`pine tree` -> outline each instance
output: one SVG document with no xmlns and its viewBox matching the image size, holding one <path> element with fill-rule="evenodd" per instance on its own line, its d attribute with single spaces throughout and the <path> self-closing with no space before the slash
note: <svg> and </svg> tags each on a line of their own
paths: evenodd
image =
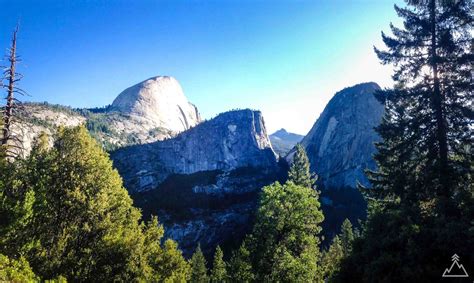
<svg viewBox="0 0 474 283">
<path fill-rule="evenodd" d="M 352 223 L 347 219 L 345 219 L 342 224 L 340 238 L 344 257 L 348 256 L 351 253 L 352 249 L 352 244 L 354 240 L 354 232 L 352 227 Z"/>
<path fill-rule="evenodd" d="M 183 257 L 175 242 L 167 239 L 162 246 L 163 228 L 155 217 L 145 225 L 140 222 L 141 215 L 138 209 L 134 208 L 127 192 L 123 187 L 121 179 L 104 150 L 91 138 L 83 126 L 75 128 L 59 129 L 52 148 L 46 135 L 40 135 L 27 159 L 1 163 L 9 172 L 0 169 L 0 252 L 12 258 L 26 258 L 35 272 L 43 279 L 59 278 L 55 281 L 62 282 L 61 275 L 72 281 L 151 281 L 186 282 L 189 277 L 189 265 Z"/>
<path fill-rule="evenodd" d="M 323 273 L 325 279 L 331 278 L 338 270 L 341 261 L 344 257 L 344 251 L 342 242 L 340 238 L 336 235 L 333 240 L 327 251 L 324 251 L 321 258 L 321 265 L 324 271 Z"/>
<path fill-rule="evenodd" d="M 395 7 L 397 14 L 404 19 L 404 28 L 398 28 L 391 25 L 392 36 L 381 34 L 387 50 L 375 50 L 382 63 L 394 65 L 395 88 L 376 93 L 378 99 L 385 105 L 385 115 L 381 124 L 376 129 L 383 140 L 377 145 L 378 153 L 374 156 L 379 169 L 368 174 L 373 187 L 365 191 L 369 201 L 369 216 L 361 237 L 353 241 L 351 256 L 342 261 L 340 272 L 336 278 L 339 282 L 364 280 L 370 282 L 439 281 L 439 270 L 444 270 L 445 260 L 458 250 L 466 264 L 474 265 L 473 253 L 463 252 L 466 246 L 474 246 L 474 232 L 471 227 L 474 213 L 474 183 L 472 177 L 474 162 L 472 147 L 474 136 L 472 102 L 474 98 L 472 79 L 472 67 L 474 60 L 472 45 L 472 32 L 474 20 L 474 3 L 468 0 L 450 1 L 408 1 L 405 8 Z"/>
<path fill-rule="evenodd" d="M 409 6 L 402 8 L 395 6 L 398 15 L 404 19 L 404 30 L 391 25 L 393 36 L 382 35 L 387 50 L 374 49 L 383 64 L 395 64 L 395 72 L 393 77 L 397 84 L 395 89 L 379 92 L 378 97 L 386 106 L 386 116 L 377 130 L 383 139 L 376 157 L 379 170 L 371 175 L 374 188 L 386 198 L 394 198 L 406 206 L 416 206 L 418 202 L 434 202 L 438 213 L 448 216 L 455 213 L 452 201 L 457 194 L 472 188 L 472 175 L 473 153 L 469 148 L 474 143 L 472 126 L 474 115 L 470 104 L 474 99 L 474 84 L 472 84 L 472 66 L 474 59 L 472 52 L 472 33 L 474 17 L 474 4 L 469 0 L 451 1 L 430 0 L 421 2 L 411 1 Z"/>
<path fill-rule="evenodd" d="M 292 164 L 291 165 L 288 174 L 289 181 L 291 181 L 295 184 L 301 186 L 311 188 L 315 188 L 316 176 L 311 174 L 310 169 L 310 164 L 306 152 L 304 148 L 301 144 L 297 144 Z"/>
<path fill-rule="evenodd" d="M 213 265 L 213 267 L 211 271 L 210 282 L 214 283 L 223 282 L 227 282 L 227 275 L 226 264 L 223 259 L 223 253 L 220 247 L 221 246 L 217 246 L 214 256 Z"/>
<path fill-rule="evenodd" d="M 191 262 L 191 275 L 190 282 L 197 283 L 205 283 L 209 282 L 209 278 L 207 272 L 207 266 L 206 268 L 207 263 L 205 258 L 201 250 L 200 246 L 199 244 L 195 252 L 192 257 Z"/>
<path fill-rule="evenodd" d="M 29 260 L 34 269 L 44 278 L 52 278 L 62 274 L 70 280 L 86 280 L 91 277 L 95 280 L 125 279 L 135 276 L 141 271 L 140 266 L 146 262 L 132 262 L 140 259 L 140 241 L 141 229 L 138 225 L 141 216 L 139 211 L 132 206 L 132 201 L 123 187 L 121 179 L 105 152 L 89 135 L 84 127 L 59 129 L 53 148 L 49 150 L 34 149 L 36 154 L 32 154 L 28 163 L 30 167 L 26 185 L 33 189 L 38 198 L 35 208 L 37 217 L 31 226 L 41 246 L 31 249 Z"/>
<path fill-rule="evenodd" d="M 186 260 L 183 257 L 175 242 L 169 239 L 165 241 L 162 247 L 161 242 L 164 232 L 163 226 L 159 225 L 157 217 L 153 217 L 147 224 L 144 230 L 144 252 L 150 267 L 145 274 L 144 278 L 146 281 L 157 282 L 186 282 L 190 273 L 190 267 Z"/>
<path fill-rule="evenodd" d="M 37 275 L 43 279 L 58 278 L 62 275 L 70 281 L 163 281 L 186 282 L 189 272 L 189 266 L 173 241 L 167 240 L 162 247 L 163 230 L 155 217 L 146 225 L 140 222 L 141 215 L 138 209 L 134 208 L 127 192 L 123 187 L 120 177 L 103 149 L 90 136 L 83 126 L 75 128 L 59 129 L 52 148 L 50 148 L 48 138 L 44 135 L 39 137 L 27 159 L 6 163 L 12 174 L 0 180 L 0 196 L 3 200 L 0 204 L 0 252 L 12 258 L 25 257 Z"/>
<path fill-rule="evenodd" d="M 283 185 L 276 183 L 263 188 L 255 225 L 249 243 L 251 252 L 258 281 L 308 282 L 321 281 L 321 271 L 317 263 L 319 256 L 319 245 L 320 241 L 318 236 L 321 230 L 320 223 L 324 220 L 315 190 L 308 187 L 297 186 L 290 181 Z"/>
<path fill-rule="evenodd" d="M 229 262 L 229 276 L 230 282 L 247 283 L 254 282 L 255 277 L 251 263 L 251 259 L 249 249 L 248 251 L 247 246 L 245 240 L 241 245 L 238 250 L 233 252 L 232 256 Z"/>
<path fill-rule="evenodd" d="M 191 269 L 189 264 L 184 258 L 175 241 L 168 239 L 164 243 L 162 259 L 159 268 L 154 269 L 160 273 L 162 278 L 164 282 L 188 282 L 190 278 Z"/>
</svg>

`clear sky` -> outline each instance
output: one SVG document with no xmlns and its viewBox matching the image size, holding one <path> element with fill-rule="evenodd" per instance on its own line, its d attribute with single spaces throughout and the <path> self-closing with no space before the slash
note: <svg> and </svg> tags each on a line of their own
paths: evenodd
<svg viewBox="0 0 474 283">
<path fill-rule="evenodd" d="M 40 1 L 0 0 L 0 50 L 6 50 L 15 22 L 20 21 L 18 49 L 23 61 L 19 69 L 24 75 L 21 85 L 31 96 L 22 100 L 45 101 L 78 107 L 95 107 L 110 104 L 123 89 L 153 76 L 162 75 L 174 76 L 181 84 L 188 99 L 197 106 L 204 118 L 211 118 L 221 112 L 237 108 L 249 108 L 262 110 L 270 133 L 283 127 L 292 132 L 306 134 L 334 93 L 342 88 L 362 82 L 374 81 L 383 86 L 391 86 L 391 69 L 380 65 L 373 51 L 373 45 L 381 46 L 380 31 L 388 31 L 389 22 L 400 23 L 393 9 L 394 0 L 351 0 L 274 1 L 266 0 L 162 1 L 140 0 L 136 1 L 96 0 L 60 1 L 44 0 Z"/>
</svg>

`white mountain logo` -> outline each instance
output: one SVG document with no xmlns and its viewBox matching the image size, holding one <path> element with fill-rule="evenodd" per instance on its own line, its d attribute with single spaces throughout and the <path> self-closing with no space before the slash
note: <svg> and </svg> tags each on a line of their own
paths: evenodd
<svg viewBox="0 0 474 283">
<path fill-rule="evenodd" d="M 452 257 L 453 264 L 452 262 L 452 264 L 449 268 L 445 269 L 444 273 L 443 273 L 442 277 L 469 277 L 469 276 L 465 269 L 463 265 L 459 263 L 459 256 L 456 254 L 455 253 Z"/>
</svg>

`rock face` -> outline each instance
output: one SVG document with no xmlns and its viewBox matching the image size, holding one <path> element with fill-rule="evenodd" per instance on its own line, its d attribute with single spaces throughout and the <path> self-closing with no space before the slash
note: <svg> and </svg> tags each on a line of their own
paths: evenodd
<svg viewBox="0 0 474 283">
<path fill-rule="evenodd" d="M 241 167 L 259 167 L 266 168 L 275 166 L 276 158 L 267 135 L 262 115 L 259 111 L 240 110 L 223 113 L 211 120 L 202 123 L 197 126 L 170 139 L 149 144 L 132 146 L 120 149 L 113 153 L 112 157 L 116 166 L 124 179 L 126 187 L 133 192 L 147 190 L 155 188 L 171 174 L 189 174 L 204 171 L 216 170 L 229 171 Z"/>
<path fill-rule="evenodd" d="M 158 76 L 146 80 L 133 86 L 128 88 L 118 95 L 111 105 L 111 109 L 130 116 L 131 119 L 141 122 L 143 126 L 150 129 L 155 128 L 163 128 L 176 133 L 184 131 L 198 124 L 201 120 L 198 110 L 194 105 L 188 102 L 178 81 L 172 77 L 166 76 Z"/>
<path fill-rule="evenodd" d="M 12 143 L 16 145 L 15 150 L 18 155 L 23 156 L 27 156 L 31 150 L 35 139 L 42 131 L 51 137 L 55 132 L 57 127 L 61 126 L 68 127 L 77 126 L 86 123 L 86 118 L 70 109 L 64 106 L 44 104 L 39 103 L 37 104 L 21 104 L 17 113 L 19 119 L 15 119 L 12 125 L 12 132 L 15 139 Z M 52 139 L 50 139 L 50 143 L 52 144 Z"/>
<path fill-rule="evenodd" d="M 269 136 L 272 146 L 272 147 L 277 154 L 284 157 L 292 148 L 304 138 L 304 136 L 292 133 L 287 132 L 286 130 L 282 128 Z"/>
<path fill-rule="evenodd" d="M 125 90 L 117 97 L 111 105 L 102 108 L 86 109 L 73 109 L 64 106 L 45 103 L 23 103 L 22 116 L 14 131 L 27 147 L 24 152 L 28 153 L 34 138 L 42 131 L 52 134 L 58 125 L 69 126 L 76 126 L 80 124 L 85 124 L 92 136 L 98 140 L 108 150 L 128 145 L 148 143 L 173 137 L 179 133 L 197 125 L 201 120 L 198 110 L 194 105 L 188 102 L 177 80 L 167 76 L 158 76 L 144 81 Z"/>
<path fill-rule="evenodd" d="M 376 165 L 372 158 L 376 150 L 374 144 L 380 139 L 373 128 L 380 123 L 384 110 L 383 106 L 376 99 L 372 93 L 381 88 L 375 83 L 363 83 L 339 91 L 330 101 L 310 131 L 302 142 L 307 152 L 311 165 L 311 169 L 316 172 L 325 188 L 356 187 L 358 181 L 365 186 L 370 185 L 363 171 L 367 168 L 374 169 Z M 292 153 L 287 157 L 291 159 Z"/>
<path fill-rule="evenodd" d="M 144 216 L 158 215 L 165 228 L 165 236 L 176 240 L 186 256 L 190 256 L 199 242 L 205 254 L 212 254 L 216 245 L 226 248 L 234 248 L 251 228 L 252 215 L 255 211 L 260 189 L 278 179 L 279 171 L 276 158 L 267 135 L 263 118 L 259 111 L 239 110 L 224 113 L 211 120 L 202 123 L 170 139 L 153 143 L 122 148 L 112 153 L 111 157 L 124 180 L 125 186 L 131 193 L 136 205 L 142 209 Z"/>
</svg>

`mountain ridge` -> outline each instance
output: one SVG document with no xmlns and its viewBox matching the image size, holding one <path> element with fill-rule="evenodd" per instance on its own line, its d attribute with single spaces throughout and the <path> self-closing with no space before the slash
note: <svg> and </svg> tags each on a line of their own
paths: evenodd
<svg viewBox="0 0 474 283">
<path fill-rule="evenodd" d="M 301 142 L 307 152 L 311 165 L 311 170 L 319 175 L 321 183 L 326 187 L 350 187 L 355 188 L 358 182 L 366 186 L 370 186 L 364 172 L 365 169 L 375 169 L 375 163 L 371 156 L 376 152 L 374 143 L 381 140 L 374 129 L 381 121 L 384 111 L 384 106 L 372 95 L 381 88 L 374 82 L 368 82 L 354 85 L 337 92 L 329 102 L 309 132 Z M 286 157 L 291 160 L 293 151 Z"/>
<path fill-rule="evenodd" d="M 279 130 L 278 130 L 269 136 L 272 146 L 274 150 L 278 155 L 283 157 L 284 156 L 298 143 L 304 138 L 304 136 L 299 134 L 291 133 L 286 130 L 283 128 Z"/>
</svg>

